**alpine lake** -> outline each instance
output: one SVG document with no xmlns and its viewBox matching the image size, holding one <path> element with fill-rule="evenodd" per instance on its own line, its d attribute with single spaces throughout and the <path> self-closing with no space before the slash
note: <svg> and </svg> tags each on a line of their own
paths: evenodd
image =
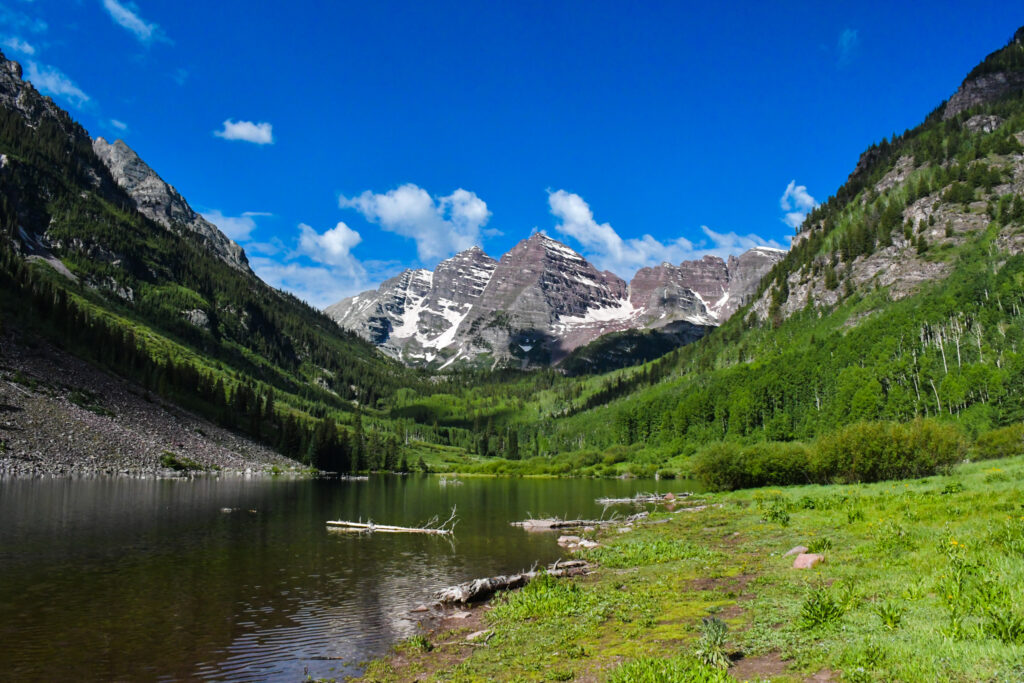
<svg viewBox="0 0 1024 683">
<path fill-rule="evenodd" d="M 457 485 L 430 475 L 372 476 L 367 481 L 226 475 L 175 479 L 139 479 L 123 477 L 0 479 L 0 655 L 5 677 L 18 680 L 304 680 L 307 676 L 342 679 L 361 673 L 361 663 L 385 653 L 393 643 L 418 633 L 416 606 L 429 601 L 433 591 L 472 579 L 519 571 L 568 556 L 556 543 L 557 532 L 530 532 L 509 523 L 531 517 L 598 518 L 638 511 L 631 504 L 604 509 L 595 499 L 693 490 L 692 481 L 501 478 L 462 478 Z M 364 521 L 418 527 L 432 519 L 447 520 L 454 507 L 457 520 L 453 536 L 342 532 L 327 529 L 326 520 Z"/>
</svg>

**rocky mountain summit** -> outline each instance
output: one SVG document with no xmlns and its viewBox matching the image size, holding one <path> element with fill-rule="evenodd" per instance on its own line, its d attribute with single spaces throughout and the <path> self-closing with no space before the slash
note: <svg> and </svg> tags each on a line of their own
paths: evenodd
<svg viewBox="0 0 1024 683">
<path fill-rule="evenodd" d="M 168 229 L 178 225 L 196 234 L 208 248 L 230 265 L 243 271 L 249 272 L 248 262 L 242 248 L 223 234 L 218 228 L 193 210 L 175 188 L 167 183 L 154 171 L 122 139 L 110 143 L 100 136 L 92 141 L 93 150 L 109 171 L 115 181 L 134 201 L 139 212 Z"/>
<path fill-rule="evenodd" d="M 559 363 L 569 353 L 612 331 L 671 328 L 672 338 L 679 338 L 681 326 L 701 330 L 684 338 L 698 338 L 704 329 L 724 321 L 752 295 L 761 279 L 786 252 L 760 247 L 727 261 L 712 255 L 693 261 L 641 269 L 629 284 L 611 272 L 601 272 L 574 250 L 540 232 L 516 245 L 497 262 L 476 246 L 440 263 L 435 270 L 408 270 L 382 284 L 377 290 L 364 292 L 328 307 L 325 312 L 344 329 L 351 330 L 407 364 L 446 367 L 457 362 L 521 365 L 525 367 Z"/>
<path fill-rule="evenodd" d="M 49 97 L 41 95 L 30 82 L 24 80 L 21 65 L 7 58 L 0 51 L 0 109 L 4 116 L 12 116 L 31 129 L 43 132 L 52 139 L 59 139 L 72 161 L 79 180 L 101 197 L 118 205 L 123 204 L 126 193 L 141 214 L 170 230 L 184 229 L 198 237 L 199 241 L 225 262 L 246 273 L 251 273 L 243 249 L 194 211 L 177 191 L 164 181 L 121 140 L 109 143 L 101 137 L 94 139 Z M 18 161 L 4 155 L 0 160 L 0 191 L 10 195 L 12 202 L 23 217 L 21 241 L 23 250 L 51 261 L 59 268 L 56 260 L 50 257 L 51 245 L 47 232 L 50 221 L 46 217 L 46 207 L 22 188 L 18 189 Z"/>
</svg>

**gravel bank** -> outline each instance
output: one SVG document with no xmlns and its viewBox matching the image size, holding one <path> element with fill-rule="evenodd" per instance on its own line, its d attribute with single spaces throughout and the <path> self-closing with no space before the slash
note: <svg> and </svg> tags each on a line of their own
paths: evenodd
<svg viewBox="0 0 1024 683">
<path fill-rule="evenodd" d="M 230 472 L 264 472 L 275 466 L 283 470 L 297 470 L 301 465 L 263 446 L 148 394 L 140 387 L 106 373 L 47 344 L 23 342 L 7 332 L 0 336 L 0 476 L 83 475 L 116 474 L 138 476 L 178 476 L 160 465 L 161 456 L 168 452 L 191 459 L 205 467 Z"/>
</svg>

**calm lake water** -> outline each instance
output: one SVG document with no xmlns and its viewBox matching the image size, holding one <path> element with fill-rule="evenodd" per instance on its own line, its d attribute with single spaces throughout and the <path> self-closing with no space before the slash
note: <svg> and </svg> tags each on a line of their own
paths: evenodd
<svg viewBox="0 0 1024 683">
<path fill-rule="evenodd" d="M 508 524 L 528 516 L 600 517 L 597 496 L 629 496 L 638 491 L 678 491 L 687 489 L 686 482 L 592 480 L 467 479 L 459 486 L 441 486 L 436 476 L 373 477 L 368 481 L 296 480 L 227 476 L 186 480 L 144 480 L 117 478 L 0 480 L 0 667 L 9 679 L 129 680 L 215 679 L 300 681 L 305 674 L 340 678 L 359 672 L 359 663 L 384 653 L 393 642 L 416 633 L 411 608 L 426 601 L 433 590 L 477 577 L 508 573 L 561 557 L 552 533 L 529 533 Z M 434 536 L 386 534 L 364 536 L 327 531 L 327 519 L 367 520 L 415 527 L 435 516 L 445 519 L 454 505 L 459 520 L 453 541 Z"/>
</svg>

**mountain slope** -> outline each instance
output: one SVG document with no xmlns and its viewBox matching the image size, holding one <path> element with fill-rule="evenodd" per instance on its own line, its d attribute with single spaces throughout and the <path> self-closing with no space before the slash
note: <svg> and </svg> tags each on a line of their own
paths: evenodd
<svg viewBox="0 0 1024 683">
<path fill-rule="evenodd" d="M 1018 31 L 1013 41 L 990 56 L 966 78 L 955 96 L 916 128 L 868 149 L 838 193 L 809 215 L 787 256 L 771 270 L 751 303 L 709 336 L 641 369 L 617 373 L 583 391 L 552 415 L 563 416 L 549 432 L 551 449 L 635 444 L 656 461 L 722 438 L 748 441 L 810 439 L 853 421 L 931 417 L 957 421 L 970 434 L 1024 419 L 1024 120 L 1024 31 Z M 991 82 L 1020 85 L 990 88 Z"/>
<path fill-rule="evenodd" d="M 609 368 L 639 362 L 699 337 L 708 328 L 729 317 L 753 291 L 764 274 L 785 254 L 777 249 L 757 248 L 726 261 L 710 255 L 699 261 L 641 269 L 629 285 L 610 272 L 599 272 L 573 249 L 538 232 L 517 245 L 496 262 L 476 247 L 443 262 L 434 271 L 408 270 L 381 285 L 377 291 L 365 292 L 328 307 L 325 312 L 339 324 L 381 347 L 387 353 L 407 363 L 447 367 L 455 363 L 491 366 L 502 364 L 526 368 L 558 363 L 573 351 L 607 334 L 629 330 L 656 330 L 672 326 L 665 334 L 640 336 L 646 351 L 631 357 L 627 349 L 637 347 L 631 343 L 598 345 L 588 350 L 586 362 L 573 368 Z M 601 348 L 612 355 L 603 359 Z"/>
<path fill-rule="evenodd" d="M 306 457 L 314 419 L 329 412 L 352 424 L 354 405 L 373 407 L 400 387 L 416 387 L 421 380 L 400 365 L 380 356 L 372 345 L 339 330 L 328 318 L 289 295 L 271 288 L 250 273 L 241 250 L 189 208 L 187 202 L 122 143 L 95 142 L 65 113 L 21 78 L 20 66 L 0 57 L 0 289 L 4 291 L 0 312 L 4 326 L 47 337 L 76 354 L 133 379 L 194 410 L 276 446 L 292 457 Z"/>
</svg>

